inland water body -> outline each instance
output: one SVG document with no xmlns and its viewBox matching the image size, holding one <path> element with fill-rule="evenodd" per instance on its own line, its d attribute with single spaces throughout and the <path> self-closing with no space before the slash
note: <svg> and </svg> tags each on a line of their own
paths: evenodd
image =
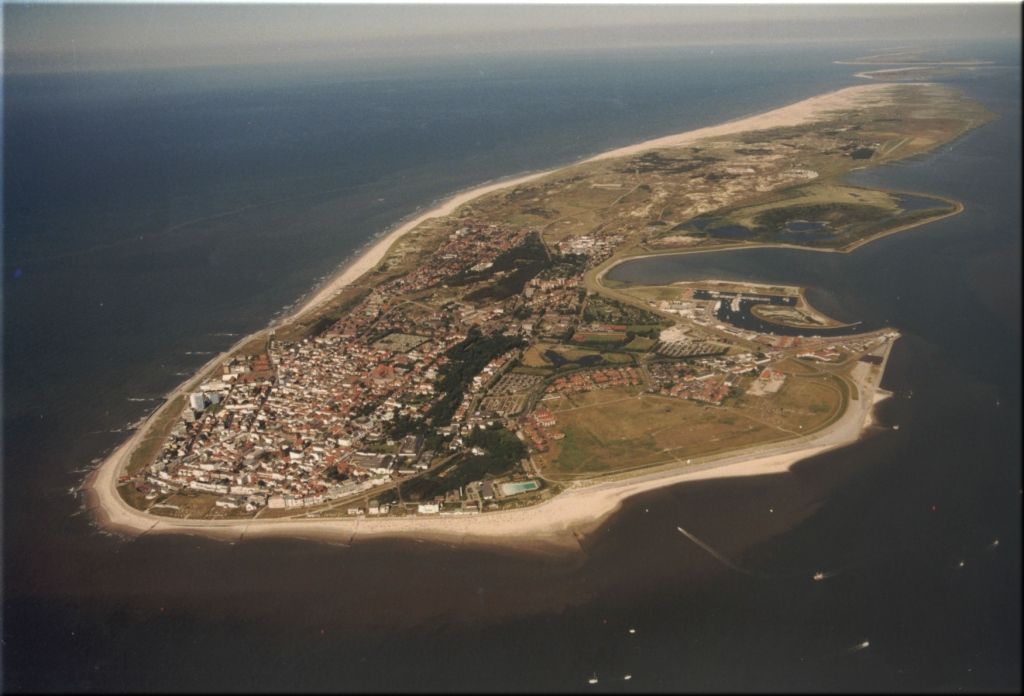
<svg viewBox="0 0 1024 696">
<path fill-rule="evenodd" d="M 481 181 L 561 164 L 608 148 L 758 112 L 859 81 L 835 60 L 873 51 L 854 47 L 721 48 L 445 63 L 354 74 L 323 68 L 267 75 L 243 70 L 5 78 L 4 264 L 3 679 L 5 690 L 543 690 L 1020 689 L 1020 77 L 1013 46 L 983 45 L 963 49 L 1006 65 L 958 81 L 1002 117 L 941 151 L 908 163 L 855 175 L 853 181 L 956 197 L 968 206 L 962 215 L 873 243 L 850 255 L 770 250 L 654 260 L 621 266 L 614 277 L 646 281 L 709 277 L 807 284 L 812 303 L 841 320 L 891 324 L 904 334 L 890 360 L 884 385 L 897 394 L 877 410 L 881 424 L 857 445 L 801 463 L 792 474 L 681 485 L 631 499 L 571 557 L 535 557 L 407 540 L 358 543 L 349 548 L 302 540 L 254 540 L 231 544 L 190 537 L 120 539 L 98 532 L 68 489 L 181 379 L 242 334 L 260 328 L 375 234 L 431 201 Z M 681 526 L 743 570 L 728 567 L 677 531 Z"/>
</svg>

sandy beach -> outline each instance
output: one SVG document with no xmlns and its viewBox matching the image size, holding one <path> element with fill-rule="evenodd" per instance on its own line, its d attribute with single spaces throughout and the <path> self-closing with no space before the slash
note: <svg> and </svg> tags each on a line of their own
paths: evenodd
<svg viewBox="0 0 1024 696">
<path fill-rule="evenodd" d="M 886 84 L 867 84 L 854 86 L 817 96 L 766 112 L 711 126 L 650 140 L 601 153 L 573 164 L 634 155 L 651 149 L 677 147 L 707 138 L 778 127 L 793 126 L 809 123 L 832 111 L 867 105 L 881 104 L 887 101 L 886 93 L 891 86 Z M 565 167 L 561 167 L 488 184 L 456 194 L 436 207 L 401 224 L 374 244 L 316 292 L 293 313 L 291 317 L 297 317 L 319 306 L 372 269 L 381 260 L 396 241 L 426 220 L 451 214 L 461 206 L 479 197 L 497 190 L 514 186 L 546 176 Z"/>
<path fill-rule="evenodd" d="M 388 519 L 360 518 L 248 520 L 217 522 L 163 518 L 148 515 L 128 506 L 109 485 L 92 490 L 99 497 L 97 509 L 103 527 L 130 536 L 149 534 L 185 533 L 229 541 L 261 537 L 283 537 L 315 540 L 348 546 L 359 540 L 388 537 L 398 537 L 470 545 L 519 547 L 541 553 L 579 550 L 576 534 L 585 535 L 614 513 L 627 498 L 650 490 L 683 482 L 714 478 L 761 475 L 786 472 L 795 462 L 831 449 L 830 445 L 819 445 L 773 455 L 742 459 L 740 455 L 706 468 L 646 478 L 640 477 L 628 482 L 612 482 L 566 491 L 548 502 L 527 509 L 460 516 L 411 517 Z"/>
<path fill-rule="evenodd" d="M 459 544 L 514 547 L 541 553 L 579 550 L 578 537 L 590 532 L 621 507 L 623 501 L 635 495 L 669 485 L 713 478 L 766 475 L 786 472 L 796 462 L 856 441 L 872 422 L 873 406 L 891 394 L 878 388 L 892 344 L 887 343 L 882 365 L 874 372 L 866 363 L 857 364 L 852 374 L 860 396 L 837 421 L 816 433 L 767 448 L 761 447 L 710 458 L 681 470 L 656 472 L 620 480 L 599 481 L 567 490 L 547 502 L 524 509 L 459 516 L 418 516 L 395 518 L 268 519 L 211 521 L 168 518 L 149 515 L 128 505 L 116 491 L 116 479 L 141 430 L 110 456 L 96 472 L 88 485 L 89 503 L 103 527 L 127 535 L 180 533 L 200 535 L 228 541 L 259 537 L 283 537 L 311 539 L 348 546 L 358 540 L 386 537 L 412 538 Z"/>
<path fill-rule="evenodd" d="M 599 482 L 566 491 L 548 502 L 522 510 L 447 517 L 240 520 L 236 521 L 183 520 L 149 515 L 128 505 L 116 490 L 118 478 L 154 420 L 168 408 L 174 397 L 188 390 L 197 379 L 224 359 L 239 346 L 256 336 L 267 333 L 267 329 L 239 340 L 233 347 L 211 360 L 169 395 L 164 405 L 152 413 L 127 441 L 105 458 L 84 484 L 89 507 L 104 528 L 130 535 L 174 533 L 197 534 L 227 540 L 269 536 L 316 539 L 347 545 L 358 539 L 381 537 L 427 538 L 458 543 L 520 546 L 534 550 L 578 548 L 577 534 L 585 534 L 618 509 L 626 498 L 660 487 L 709 478 L 760 475 L 786 471 L 797 461 L 855 441 L 870 422 L 870 412 L 879 395 L 877 379 L 859 375 L 862 397 L 836 422 L 817 433 L 773 447 L 733 453 L 689 467 L 682 471 L 659 472 L 618 481 Z M 832 110 L 885 101 L 888 84 L 871 84 L 846 88 L 731 122 L 659 138 L 599 154 L 583 162 L 629 155 L 656 148 L 674 147 L 708 138 L 755 130 L 808 123 Z M 321 305 L 372 268 L 382 259 L 392 244 L 427 219 L 450 214 L 460 206 L 484 194 L 550 174 L 550 170 L 478 187 L 457 195 L 390 231 L 280 323 L 285 323 Z"/>
</svg>

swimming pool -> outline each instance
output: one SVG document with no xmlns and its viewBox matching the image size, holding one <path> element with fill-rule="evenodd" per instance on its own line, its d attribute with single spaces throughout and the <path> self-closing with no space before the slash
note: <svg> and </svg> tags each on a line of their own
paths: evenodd
<svg viewBox="0 0 1024 696">
<path fill-rule="evenodd" d="M 526 482 L 505 483 L 501 484 L 499 488 L 503 496 L 510 496 L 538 489 L 539 487 L 539 483 L 535 481 L 524 481 Z"/>
</svg>

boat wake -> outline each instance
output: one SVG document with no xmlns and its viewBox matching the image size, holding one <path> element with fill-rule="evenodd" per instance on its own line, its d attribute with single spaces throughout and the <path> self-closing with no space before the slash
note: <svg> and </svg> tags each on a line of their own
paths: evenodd
<svg viewBox="0 0 1024 696">
<path fill-rule="evenodd" d="M 677 530 L 695 544 L 721 563 L 732 570 L 748 576 L 764 579 L 787 579 L 801 577 L 806 577 L 805 572 L 782 574 L 771 574 L 750 570 L 739 565 L 682 527 L 677 525 Z M 840 575 L 842 568 L 830 571 L 816 571 L 812 576 L 812 581 L 822 581 Z"/>
<path fill-rule="evenodd" d="M 867 649 L 870 645 L 870 641 L 865 640 L 857 644 L 848 648 L 845 652 L 848 654 L 855 653 Z"/>
<path fill-rule="evenodd" d="M 768 578 L 769 576 L 743 568 L 732 561 L 682 527 L 678 525 L 677 530 L 695 544 L 721 563 L 731 569 L 737 572 L 754 577 Z"/>
</svg>

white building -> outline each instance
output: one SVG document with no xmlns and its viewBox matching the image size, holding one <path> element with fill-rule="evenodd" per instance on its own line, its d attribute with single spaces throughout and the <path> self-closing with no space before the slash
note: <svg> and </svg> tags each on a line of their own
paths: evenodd
<svg viewBox="0 0 1024 696">
<path fill-rule="evenodd" d="M 193 410 L 200 411 L 205 408 L 205 398 L 203 392 L 198 392 L 189 394 L 189 402 L 190 406 Z"/>
</svg>

